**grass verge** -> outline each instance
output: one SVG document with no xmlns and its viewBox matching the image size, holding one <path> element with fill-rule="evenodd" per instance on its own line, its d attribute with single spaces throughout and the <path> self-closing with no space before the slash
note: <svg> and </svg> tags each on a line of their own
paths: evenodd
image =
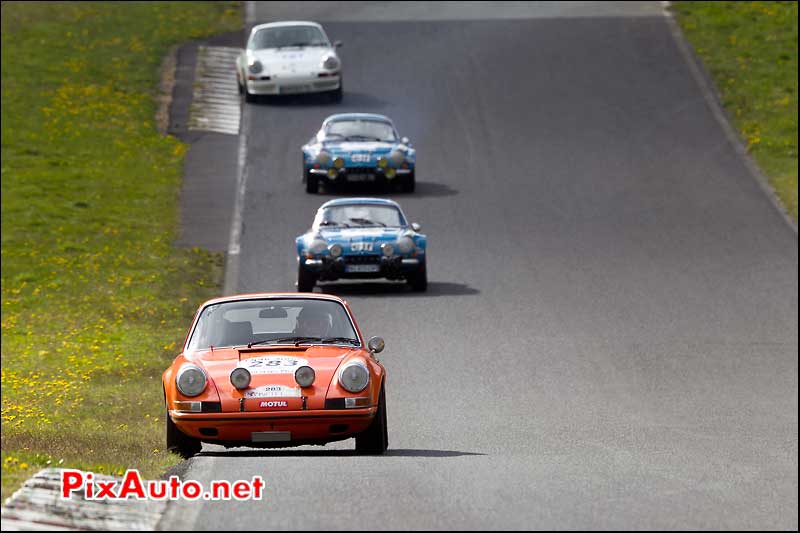
<svg viewBox="0 0 800 533">
<path fill-rule="evenodd" d="M 219 293 L 223 257 L 198 249 L 176 249 L 173 245 L 178 225 L 177 203 L 185 144 L 157 132 L 155 121 L 159 66 L 170 45 L 241 27 L 239 2 L 211 2 L 2 2 L 2 192 L 0 203 L 2 217 L 1 274 L 2 312 L 2 498 L 6 497 L 39 466 L 59 465 L 112 473 L 135 467 L 148 477 L 156 477 L 179 458 L 164 451 L 164 417 L 160 375 L 177 352 L 192 314 L 201 301 Z"/>
<path fill-rule="evenodd" d="M 754 2 L 680 1 L 672 3 L 676 18 L 687 38 L 713 78 L 722 102 L 744 142 L 792 217 L 797 221 L 798 176 L 798 2 Z"/>
</svg>

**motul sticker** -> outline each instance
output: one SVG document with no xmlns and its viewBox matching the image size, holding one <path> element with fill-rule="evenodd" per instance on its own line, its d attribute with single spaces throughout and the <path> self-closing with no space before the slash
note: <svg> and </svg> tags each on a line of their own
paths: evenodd
<svg viewBox="0 0 800 533">
<path fill-rule="evenodd" d="M 270 356 L 268 357 L 257 357 L 245 359 L 240 362 L 239 366 L 248 370 L 252 375 L 265 374 L 294 374 L 298 367 L 308 365 L 308 360 L 289 356 Z"/>
<path fill-rule="evenodd" d="M 259 405 L 260 408 L 275 408 L 288 407 L 288 403 L 285 401 L 262 401 Z"/>
<path fill-rule="evenodd" d="M 255 388 L 246 390 L 244 394 L 246 398 L 262 398 L 285 397 L 301 397 L 301 389 L 279 385 L 266 385 Z"/>
</svg>

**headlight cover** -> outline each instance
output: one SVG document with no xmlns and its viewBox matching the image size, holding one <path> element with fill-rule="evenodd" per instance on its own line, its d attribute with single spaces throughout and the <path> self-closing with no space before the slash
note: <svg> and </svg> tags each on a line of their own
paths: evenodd
<svg viewBox="0 0 800 533">
<path fill-rule="evenodd" d="M 381 250 L 384 256 L 387 257 L 392 257 L 394 254 L 394 246 L 390 243 L 385 243 L 381 245 Z"/>
<path fill-rule="evenodd" d="M 414 250 L 415 246 L 414 240 L 410 236 L 406 235 L 399 238 L 396 245 L 398 252 L 405 254 L 409 253 Z"/>
<path fill-rule="evenodd" d="M 240 390 L 245 389 L 250 385 L 251 380 L 251 376 L 250 372 L 246 369 L 242 367 L 237 367 L 231 372 L 230 376 L 230 380 L 232 384 L 235 388 Z"/>
<path fill-rule="evenodd" d="M 207 378 L 205 372 L 199 367 L 193 364 L 186 364 L 180 368 L 176 376 L 176 386 L 181 394 L 188 397 L 193 397 L 202 393 L 206 386 L 207 382 Z"/>
<path fill-rule="evenodd" d="M 248 69 L 250 73 L 254 74 L 258 74 L 262 72 L 263 68 L 263 67 L 262 63 L 258 60 L 251 60 L 253 61 L 249 62 Z"/>
<path fill-rule="evenodd" d="M 398 165 L 402 164 L 405 159 L 405 155 L 402 151 L 398 150 L 394 150 L 390 155 L 390 159 L 394 165 Z"/>
<path fill-rule="evenodd" d="M 334 56 L 330 55 L 323 58 L 321 65 L 324 69 L 329 70 L 334 70 L 339 68 L 340 64 L 339 60 Z"/>
<path fill-rule="evenodd" d="M 339 381 L 343 388 L 352 393 L 357 393 L 365 389 L 369 383 L 369 373 L 364 363 L 357 361 L 347 364 L 339 371 Z"/>
<path fill-rule="evenodd" d="M 311 243 L 308 248 L 309 252 L 316 255 L 321 254 L 327 249 L 327 244 L 325 240 L 319 238 L 315 238 Z"/>
<path fill-rule="evenodd" d="M 331 160 L 331 154 L 328 152 L 323 150 L 318 153 L 317 158 L 317 162 L 323 165 L 327 165 Z"/>
<path fill-rule="evenodd" d="M 315 379 L 315 371 L 309 366 L 305 366 L 305 365 L 298 368 L 295 372 L 295 380 L 300 387 L 305 388 L 310 387 L 313 383 Z"/>
<path fill-rule="evenodd" d="M 343 250 L 342 246 L 337 243 L 335 244 L 334 244 L 329 247 L 329 251 L 332 257 L 336 258 L 341 256 L 343 251 Z"/>
</svg>

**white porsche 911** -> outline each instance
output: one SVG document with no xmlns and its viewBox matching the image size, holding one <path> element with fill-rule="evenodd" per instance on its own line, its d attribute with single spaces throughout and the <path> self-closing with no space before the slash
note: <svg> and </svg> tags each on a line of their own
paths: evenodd
<svg viewBox="0 0 800 533">
<path fill-rule="evenodd" d="M 340 101 L 342 97 L 342 83 L 341 62 L 336 52 L 341 42 L 331 43 L 320 24 L 304 21 L 288 21 L 257 25 L 252 30 L 245 49 L 238 58 L 236 68 L 237 79 L 240 93 L 244 93 L 246 101 L 252 102 L 260 95 L 271 95 L 324 92 L 329 94 L 334 101 Z"/>
</svg>

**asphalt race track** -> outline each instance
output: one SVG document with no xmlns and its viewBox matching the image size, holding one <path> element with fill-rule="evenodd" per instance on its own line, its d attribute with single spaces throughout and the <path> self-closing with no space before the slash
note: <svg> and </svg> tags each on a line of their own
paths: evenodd
<svg viewBox="0 0 800 533">
<path fill-rule="evenodd" d="M 328 284 L 322 290 L 347 297 L 366 336 L 381 335 L 386 341 L 389 452 L 379 457 L 355 457 L 352 440 L 325 446 L 270 451 L 206 446 L 184 476 L 203 482 L 263 475 L 268 485 L 263 501 L 172 504 L 165 526 L 225 530 L 282 529 L 686 529 L 796 529 L 798 525 L 798 239 L 754 180 L 717 123 L 672 36 L 658 2 L 619 5 L 499 3 L 491 6 L 326 3 L 257 5 L 254 22 L 304 18 L 322 22 L 331 39 L 342 39 L 345 97 L 340 105 L 309 96 L 245 105 L 246 177 L 237 292 L 294 290 L 296 271 L 294 237 L 306 231 L 319 204 L 345 193 L 394 197 L 428 236 L 429 292 L 415 295 L 401 285 L 380 282 Z M 301 148 L 327 115 L 348 110 L 388 114 L 418 150 L 417 193 L 399 194 L 357 189 L 308 196 L 301 185 Z"/>
</svg>

